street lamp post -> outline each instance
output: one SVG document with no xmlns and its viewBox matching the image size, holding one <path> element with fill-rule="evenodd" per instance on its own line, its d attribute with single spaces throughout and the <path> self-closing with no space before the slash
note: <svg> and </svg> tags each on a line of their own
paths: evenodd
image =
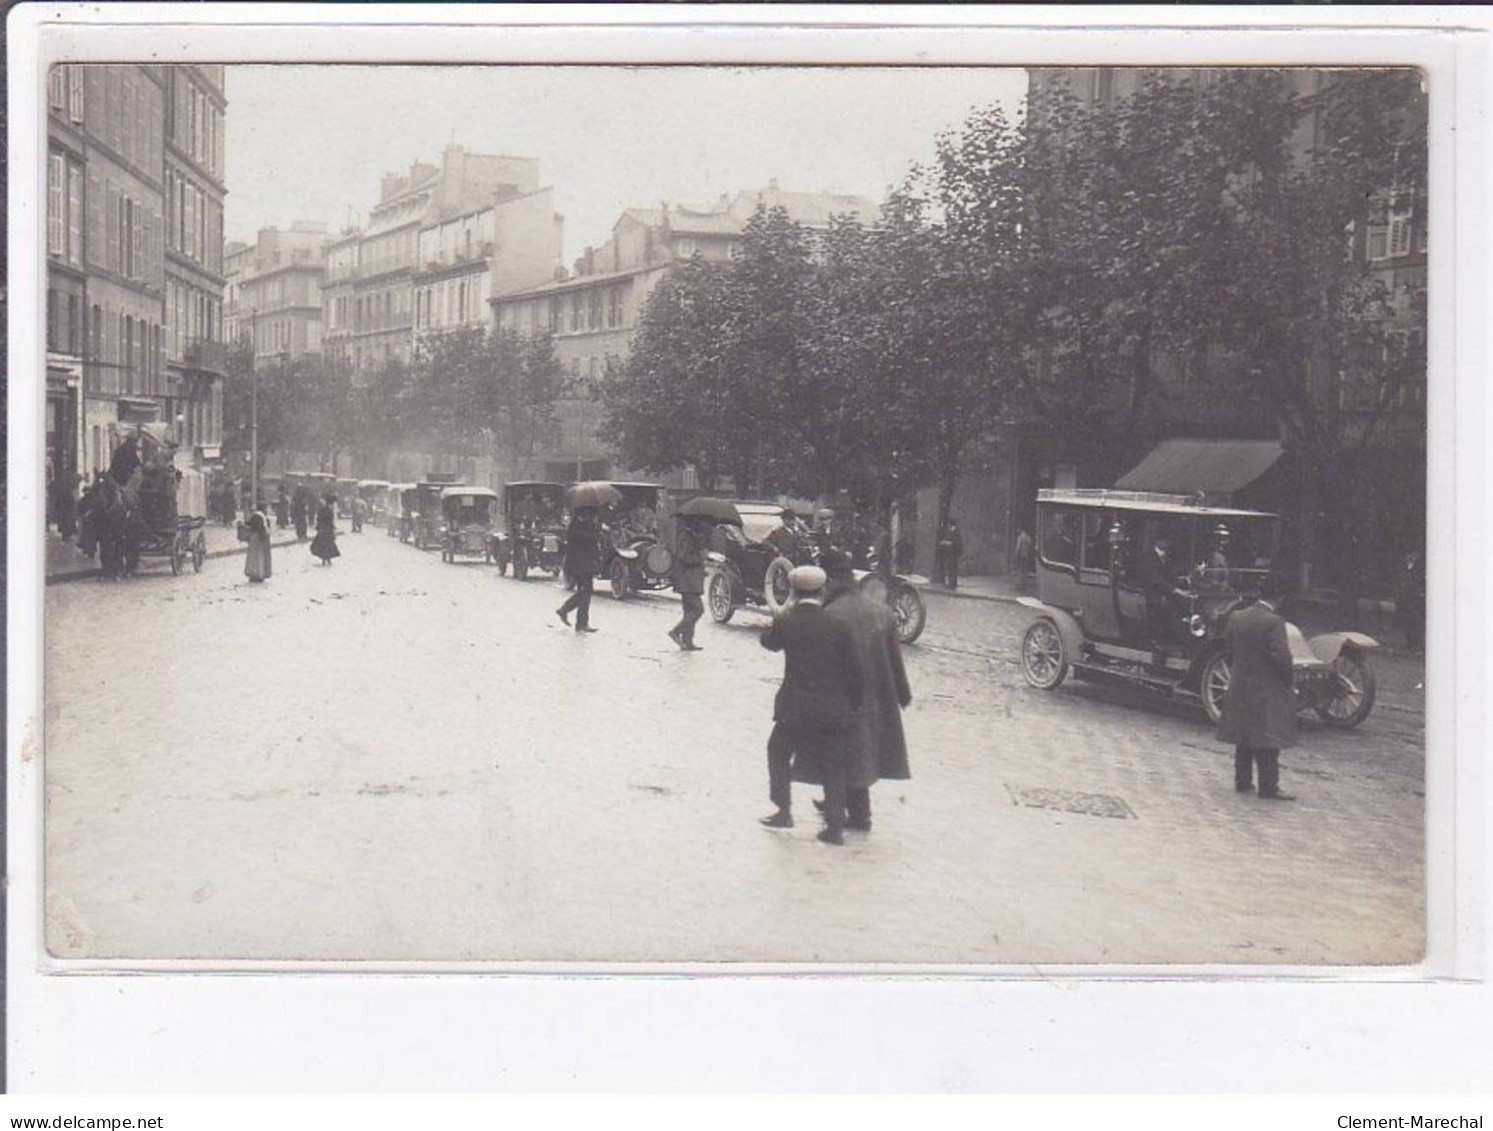
<svg viewBox="0 0 1493 1131">
<path fill-rule="evenodd" d="M 251 371 L 251 506 L 254 511 L 259 510 L 259 497 L 260 477 L 258 435 L 258 412 L 257 408 L 258 392 L 257 357 L 257 309 L 252 309 L 251 314 L 251 349 L 250 353 Z"/>
</svg>

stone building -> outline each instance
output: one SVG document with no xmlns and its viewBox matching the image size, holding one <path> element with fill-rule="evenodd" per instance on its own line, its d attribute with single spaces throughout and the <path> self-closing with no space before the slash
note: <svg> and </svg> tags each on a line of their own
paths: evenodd
<svg viewBox="0 0 1493 1131">
<path fill-rule="evenodd" d="M 261 229 L 254 244 L 230 243 L 224 259 L 229 291 L 225 319 L 227 341 L 238 341 L 247 337 L 252 341 L 257 362 L 272 358 L 290 359 L 322 352 L 325 253 L 330 237 L 325 223 L 297 220 L 286 231 L 275 227 Z"/>
<path fill-rule="evenodd" d="M 607 241 L 599 248 L 587 247 L 565 278 L 492 298 L 492 321 L 499 330 L 553 335 L 557 357 L 569 376 L 576 394 L 558 403 L 555 444 L 528 473 L 555 479 L 603 477 L 620 473 L 611 450 L 596 436 L 602 418 L 592 394 L 607 366 L 625 359 L 648 298 L 656 284 L 673 266 L 696 255 L 711 261 L 729 261 L 738 254 L 742 232 L 758 207 L 784 207 L 791 219 L 812 231 L 827 229 L 831 216 L 849 214 L 870 223 L 877 214 L 877 205 L 867 198 L 840 194 L 783 192 L 773 180 L 766 189 L 721 196 L 714 206 L 696 209 L 663 203 L 657 208 L 626 208 L 618 218 Z M 695 486 L 689 469 L 672 476 L 682 488 Z"/>
<path fill-rule="evenodd" d="M 223 228 L 225 186 L 224 127 L 226 108 L 223 66 L 181 65 L 164 68 L 164 206 L 166 233 L 164 252 L 164 300 L 166 392 L 174 413 L 180 443 L 195 450 L 210 465 L 221 458 L 223 382 L 225 370 Z"/>
<path fill-rule="evenodd" d="M 215 459 L 221 435 L 222 147 L 225 108 L 222 68 L 209 66 L 57 65 L 48 75 L 47 256 L 48 278 L 47 361 L 47 442 L 50 465 L 56 474 L 89 476 L 107 467 L 122 434 L 141 422 L 171 423 L 180 442 L 204 458 Z"/>
<path fill-rule="evenodd" d="M 422 229 L 437 227 L 443 221 L 479 213 L 493 202 L 536 194 L 540 189 L 537 159 L 469 153 L 463 146 L 451 145 L 443 153 L 440 167 L 416 161 L 405 174 L 387 173 L 381 182 L 379 202 L 369 211 L 367 222 L 356 234 L 329 244 L 328 254 L 336 259 L 338 270 L 329 273 L 329 288 L 323 291 L 324 324 L 336 327 L 330 341 L 351 363 L 355 377 L 362 377 L 386 362 L 410 360 L 415 330 L 415 280 L 422 271 L 420 249 Z M 344 243 L 356 241 L 355 254 Z M 329 300 L 337 309 L 326 310 Z M 548 239 L 547 229 L 539 238 Z"/>
</svg>

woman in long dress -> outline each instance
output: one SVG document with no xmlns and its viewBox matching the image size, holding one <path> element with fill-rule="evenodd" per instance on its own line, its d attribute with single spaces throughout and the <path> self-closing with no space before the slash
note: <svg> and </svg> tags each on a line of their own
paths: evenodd
<svg viewBox="0 0 1493 1131">
<path fill-rule="evenodd" d="M 323 565 L 330 565 L 333 558 L 340 556 L 336 541 L 334 497 L 329 493 L 324 498 L 316 513 L 316 534 L 311 545 L 311 552 L 320 559 Z"/>
<path fill-rule="evenodd" d="M 251 582 L 261 582 L 271 577 L 271 547 L 270 532 L 267 518 L 262 512 L 256 511 L 251 513 L 245 524 L 247 532 L 247 550 L 245 572 Z"/>
</svg>

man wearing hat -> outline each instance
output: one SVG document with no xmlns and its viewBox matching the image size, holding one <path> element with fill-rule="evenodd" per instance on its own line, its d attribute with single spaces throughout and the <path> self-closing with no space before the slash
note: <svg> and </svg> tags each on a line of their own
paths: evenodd
<svg viewBox="0 0 1493 1131">
<path fill-rule="evenodd" d="M 760 640 L 764 648 L 785 653 L 784 677 L 775 700 L 773 731 L 768 744 L 769 794 L 776 811 L 760 822 L 770 829 L 792 829 L 791 780 L 821 781 L 825 791 L 825 828 L 817 836 L 824 843 L 841 846 L 846 819 L 846 755 L 849 726 L 862 705 L 864 680 L 856 659 L 852 634 L 846 625 L 829 617 L 823 608 L 826 574 L 816 566 L 798 566 L 789 575 L 794 598 Z"/>
<path fill-rule="evenodd" d="M 853 716 L 847 739 L 846 788 L 849 829 L 869 833 L 871 826 L 870 786 L 880 779 L 907 779 L 910 775 L 901 712 L 910 705 L 912 696 L 901 654 L 894 615 L 884 603 L 872 599 L 856 584 L 851 558 L 839 551 L 830 551 L 822 559 L 827 577 L 826 617 L 848 627 L 864 684 L 862 708 Z"/>
<path fill-rule="evenodd" d="M 1256 788 L 1255 771 L 1258 767 L 1257 796 L 1266 800 L 1291 801 L 1296 797 L 1279 789 L 1279 750 L 1294 745 L 1296 734 L 1296 707 L 1294 687 L 1294 663 L 1283 619 L 1275 606 L 1283 587 L 1277 576 L 1268 575 L 1260 582 L 1258 600 L 1231 613 L 1225 631 L 1232 661 L 1231 678 L 1225 695 L 1217 733 L 1218 741 L 1235 745 L 1235 789 L 1243 794 Z"/>
</svg>

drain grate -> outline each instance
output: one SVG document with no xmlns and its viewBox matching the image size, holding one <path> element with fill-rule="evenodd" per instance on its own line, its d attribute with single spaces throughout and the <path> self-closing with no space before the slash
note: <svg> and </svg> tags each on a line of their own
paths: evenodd
<svg viewBox="0 0 1493 1131">
<path fill-rule="evenodd" d="M 1117 796 L 1047 788 L 1022 787 L 1007 783 L 1006 787 L 1014 805 L 1053 810 L 1077 814 L 1118 819 L 1137 819 L 1136 815 L 1124 800 Z"/>
</svg>

